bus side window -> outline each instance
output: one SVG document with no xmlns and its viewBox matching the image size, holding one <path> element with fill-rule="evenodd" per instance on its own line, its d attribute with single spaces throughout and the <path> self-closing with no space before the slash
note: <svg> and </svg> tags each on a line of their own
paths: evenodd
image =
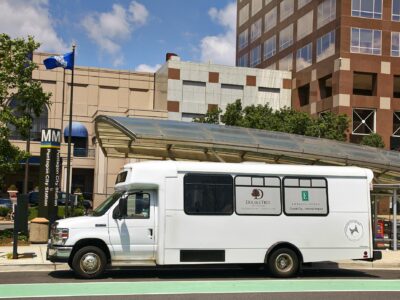
<svg viewBox="0 0 400 300">
<path fill-rule="evenodd" d="M 127 203 L 127 218 L 146 219 L 150 217 L 150 195 L 147 193 L 133 193 L 128 196 Z"/>
</svg>

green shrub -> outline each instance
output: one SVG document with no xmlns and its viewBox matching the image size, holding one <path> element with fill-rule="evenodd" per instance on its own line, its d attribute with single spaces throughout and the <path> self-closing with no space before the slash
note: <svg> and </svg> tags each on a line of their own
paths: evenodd
<svg viewBox="0 0 400 300">
<path fill-rule="evenodd" d="M 37 217 L 38 217 L 38 207 L 30 207 L 29 210 L 29 214 L 28 219 L 31 220 Z M 58 206 L 57 218 L 60 219 L 64 218 L 65 214 L 65 206 Z M 76 216 L 83 216 L 84 214 L 84 209 L 82 208 L 74 208 L 74 210 L 71 215 L 71 216 L 75 217 Z"/>
<path fill-rule="evenodd" d="M 75 207 L 70 215 L 70 217 L 83 216 L 84 214 L 84 210 L 83 208 L 79 208 Z M 65 214 L 65 206 L 58 206 L 58 218 L 64 218 Z M 71 211 L 71 208 L 70 209 Z"/>
<path fill-rule="evenodd" d="M 28 210 L 28 219 L 29 221 L 37 217 L 38 217 L 38 207 L 30 207 Z"/>
<path fill-rule="evenodd" d="M 6 217 L 11 210 L 10 208 L 4 207 L 0 207 L 0 217 Z"/>
</svg>

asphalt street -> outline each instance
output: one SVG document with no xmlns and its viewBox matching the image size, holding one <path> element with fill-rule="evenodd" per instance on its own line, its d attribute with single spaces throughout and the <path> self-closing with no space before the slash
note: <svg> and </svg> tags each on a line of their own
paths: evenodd
<svg viewBox="0 0 400 300">
<path fill-rule="evenodd" d="M 286 280 L 279 280 L 271 278 L 262 270 L 222 269 L 165 269 L 161 270 L 147 269 L 140 270 L 129 270 L 110 271 L 102 278 L 94 280 L 87 280 L 77 279 L 72 271 L 36 272 L 8 272 L 0 273 L 0 298 L 36 297 L 51 299 L 111 299 L 202 299 L 270 299 L 400 299 L 400 272 L 396 270 L 317 270 L 306 269 L 298 278 Z"/>
</svg>

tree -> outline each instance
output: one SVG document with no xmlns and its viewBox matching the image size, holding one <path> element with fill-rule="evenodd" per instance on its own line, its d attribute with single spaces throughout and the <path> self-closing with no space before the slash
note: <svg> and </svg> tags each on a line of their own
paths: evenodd
<svg viewBox="0 0 400 300">
<path fill-rule="evenodd" d="M 343 142 L 346 138 L 346 132 L 348 128 L 349 121 L 347 115 L 336 115 L 330 112 L 323 115 L 319 118 L 314 118 L 304 112 L 300 112 L 293 109 L 285 107 L 275 111 L 267 104 L 263 105 L 253 105 L 243 108 L 240 98 L 233 103 L 227 105 L 225 114 L 220 116 L 221 110 L 216 112 L 212 122 L 206 122 L 212 118 L 203 118 L 201 122 L 217 124 L 216 120 L 220 119 L 225 125 L 236 126 L 282 132 L 338 140 Z M 193 121 L 200 122 L 198 119 Z"/>
<path fill-rule="evenodd" d="M 368 135 L 363 137 L 360 143 L 362 145 L 364 145 L 379 148 L 384 148 L 385 146 L 383 139 L 379 134 L 375 133 L 372 133 Z"/>
<path fill-rule="evenodd" d="M 193 122 L 202 123 L 215 124 L 219 124 L 220 122 L 220 115 L 222 112 L 223 111 L 219 108 L 213 108 L 205 114 L 206 115 L 198 118 L 194 118 L 193 121 Z"/>
<path fill-rule="evenodd" d="M 50 105 L 49 101 L 51 94 L 44 92 L 39 81 L 32 80 L 32 71 L 38 68 L 31 58 L 34 51 L 41 45 L 33 40 L 32 36 L 25 39 L 21 38 L 11 39 L 7 34 L 0 34 L 0 183 L 4 178 L 5 174 L 16 171 L 21 160 L 28 157 L 29 153 L 25 152 L 14 146 L 9 141 L 11 132 L 10 128 L 15 128 L 24 138 L 28 138 L 33 116 L 39 117 L 45 108 Z M 12 99 L 16 99 L 16 107 L 12 108 L 8 105 Z"/>
</svg>

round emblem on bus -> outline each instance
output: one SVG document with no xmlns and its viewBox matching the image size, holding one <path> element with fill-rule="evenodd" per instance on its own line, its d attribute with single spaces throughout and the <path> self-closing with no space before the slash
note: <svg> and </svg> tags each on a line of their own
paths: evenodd
<svg viewBox="0 0 400 300">
<path fill-rule="evenodd" d="M 363 235 L 363 227 L 361 223 L 359 221 L 355 220 L 351 220 L 346 224 L 345 229 L 345 233 L 347 238 L 352 241 L 356 241 L 360 239 Z"/>
<path fill-rule="evenodd" d="M 253 189 L 251 195 L 252 196 L 253 196 L 255 200 L 257 200 L 263 198 L 264 193 L 263 192 L 261 189 Z"/>
</svg>

